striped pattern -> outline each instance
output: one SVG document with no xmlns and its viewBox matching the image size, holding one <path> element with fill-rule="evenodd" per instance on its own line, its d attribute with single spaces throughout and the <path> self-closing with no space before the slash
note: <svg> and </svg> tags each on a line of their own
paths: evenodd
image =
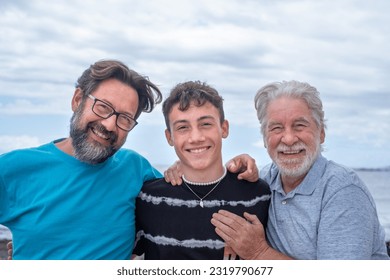
<svg viewBox="0 0 390 280">
<path fill-rule="evenodd" d="M 204 208 L 200 207 L 198 198 L 183 185 L 173 187 L 162 179 L 155 180 L 145 183 L 137 199 L 136 206 L 136 225 L 137 229 L 134 253 L 140 256 L 144 254 L 146 259 L 223 259 L 225 243 L 215 232 L 215 228 L 210 221 L 213 214 L 222 208 L 242 216 L 245 211 L 257 215 L 262 223 L 266 225 L 268 214 L 268 208 L 270 200 L 270 192 L 268 186 L 262 181 L 254 183 L 238 180 L 235 174 L 228 173 L 217 188 L 203 201 Z M 215 185 L 207 186 L 199 186 L 191 185 L 192 189 L 201 197 L 212 189 Z"/>
</svg>

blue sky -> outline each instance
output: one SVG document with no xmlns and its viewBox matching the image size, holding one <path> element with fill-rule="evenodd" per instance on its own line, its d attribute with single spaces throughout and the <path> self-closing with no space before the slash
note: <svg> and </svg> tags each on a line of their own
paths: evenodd
<svg viewBox="0 0 390 280">
<path fill-rule="evenodd" d="M 327 158 L 351 167 L 377 167 L 390 166 L 390 151 L 386 146 L 390 139 L 390 57 L 388 53 L 390 46 L 390 0 L 369 1 L 351 0 L 328 1 L 260 0 L 237 0 L 190 1 L 186 0 L 150 1 L 116 0 L 109 1 L 75 0 L 62 1 L 16 0 L 0 2 L 0 148 L 0 154 L 18 148 L 39 145 L 68 135 L 71 112 L 70 101 L 73 94 L 75 81 L 88 66 L 98 60 L 107 58 L 118 59 L 159 85 L 165 97 L 176 83 L 191 80 L 202 80 L 217 88 L 225 100 L 226 117 L 230 122 L 230 137 L 224 141 L 224 161 L 239 153 L 249 153 L 261 167 L 270 161 L 262 141 L 253 103 L 254 95 L 259 88 L 269 82 L 293 79 L 308 82 L 321 92 L 328 126 L 324 154 Z M 141 115 L 138 126 L 130 133 L 125 147 L 138 151 L 156 165 L 167 165 L 176 159 L 174 151 L 166 142 L 164 135 L 164 123 L 160 104 L 153 113 Z"/>
</svg>

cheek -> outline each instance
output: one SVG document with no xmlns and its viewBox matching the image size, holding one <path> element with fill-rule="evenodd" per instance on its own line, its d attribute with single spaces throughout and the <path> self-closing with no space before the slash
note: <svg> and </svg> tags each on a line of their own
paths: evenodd
<svg viewBox="0 0 390 280">
<path fill-rule="evenodd" d="M 93 112 L 89 112 L 84 110 L 85 111 L 81 112 L 79 120 L 80 120 L 80 123 L 85 125 L 99 120 L 102 118 L 97 117 Z"/>
<path fill-rule="evenodd" d="M 314 133 L 316 132 L 311 132 L 304 134 L 300 136 L 301 141 L 305 143 L 307 145 L 312 145 L 317 142 L 320 136 L 321 135 Z"/>
<path fill-rule="evenodd" d="M 280 141 L 280 137 L 273 135 L 271 135 L 266 138 L 266 145 L 268 149 L 272 149 L 276 148 Z"/>
<path fill-rule="evenodd" d="M 117 144 L 116 146 L 120 147 L 125 143 L 127 139 L 128 133 L 123 131 L 119 131 L 117 137 L 118 135 Z"/>
<path fill-rule="evenodd" d="M 184 133 L 178 133 L 176 132 L 171 134 L 171 139 L 172 146 L 176 146 L 178 147 L 182 145 L 184 145 L 183 144 L 189 136 Z"/>
</svg>

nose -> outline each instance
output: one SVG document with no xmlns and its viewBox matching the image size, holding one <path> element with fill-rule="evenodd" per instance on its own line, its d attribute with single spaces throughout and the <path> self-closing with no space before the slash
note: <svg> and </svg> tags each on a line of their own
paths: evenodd
<svg viewBox="0 0 390 280">
<path fill-rule="evenodd" d="M 190 134 L 189 141 L 191 143 L 204 141 L 205 139 L 204 135 L 203 135 L 202 131 L 196 128 L 195 128 L 193 129 L 192 129 Z"/>
<path fill-rule="evenodd" d="M 294 131 L 291 129 L 285 129 L 282 136 L 281 141 L 282 142 L 287 145 L 290 146 L 294 144 L 298 141 L 298 138 Z"/>
<path fill-rule="evenodd" d="M 116 129 L 116 123 L 117 117 L 114 113 L 113 115 L 106 119 L 102 119 L 101 122 L 101 123 L 107 130 L 108 131 L 115 131 Z"/>
</svg>

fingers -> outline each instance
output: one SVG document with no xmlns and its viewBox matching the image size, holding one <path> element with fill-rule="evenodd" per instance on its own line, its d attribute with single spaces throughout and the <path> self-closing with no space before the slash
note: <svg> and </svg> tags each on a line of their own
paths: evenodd
<svg viewBox="0 0 390 280">
<path fill-rule="evenodd" d="M 237 256 L 237 254 L 235 252 L 230 246 L 226 245 L 225 244 L 224 251 L 224 256 L 223 260 L 235 260 Z"/>
<path fill-rule="evenodd" d="M 221 210 L 217 212 L 219 213 L 214 213 L 212 217 L 211 222 L 216 228 L 215 230 L 218 235 L 227 243 L 228 243 L 239 238 L 239 234 L 240 230 L 244 227 L 247 222 L 244 218 L 232 213 L 225 210 Z"/>
<path fill-rule="evenodd" d="M 175 179 L 175 175 L 174 177 L 172 170 L 167 170 L 165 171 L 164 172 L 164 178 L 167 183 L 171 183 L 173 186 L 178 185 Z"/>
<path fill-rule="evenodd" d="M 238 179 L 241 179 L 246 180 L 252 182 L 256 182 L 259 178 L 259 172 L 256 163 L 255 159 L 254 159 L 248 155 L 244 154 L 246 155 L 242 155 L 241 161 L 242 161 L 241 167 L 242 166 L 240 174 L 238 175 Z"/>
<path fill-rule="evenodd" d="M 10 249 L 7 251 L 8 255 L 7 259 L 10 260 L 12 260 L 12 256 L 13 252 L 12 249 Z"/>
<path fill-rule="evenodd" d="M 257 181 L 259 178 L 259 174 L 255 159 L 254 159 L 247 154 L 241 154 L 228 161 L 226 165 L 229 171 L 233 173 L 238 173 L 239 171 L 238 179 L 243 179 L 248 181 L 253 182 Z"/>
<path fill-rule="evenodd" d="M 241 180 L 245 180 L 251 182 L 256 182 L 259 178 L 258 172 L 256 168 L 256 172 L 253 171 L 255 170 L 249 169 L 246 170 L 238 174 L 237 178 Z"/>
<path fill-rule="evenodd" d="M 261 224 L 261 223 L 257 216 L 252 214 L 250 214 L 246 212 L 244 212 L 244 218 L 249 222 L 252 224 L 256 225 L 257 224 Z"/>
<path fill-rule="evenodd" d="M 228 161 L 226 165 L 229 171 L 233 173 L 237 173 L 238 172 L 247 170 L 247 166 L 246 161 L 248 160 L 246 156 L 247 155 L 241 154 Z"/>
<path fill-rule="evenodd" d="M 8 251 L 7 249 L 8 256 L 7 259 L 10 260 L 12 260 L 13 249 L 13 245 L 12 241 L 10 242 L 7 243 L 7 247 Z"/>
<path fill-rule="evenodd" d="M 177 161 L 165 171 L 164 172 L 164 176 L 165 180 L 167 183 L 171 183 L 173 186 L 182 184 L 182 176 L 183 174 L 180 167 L 180 161 Z"/>
<path fill-rule="evenodd" d="M 211 222 L 216 227 L 215 231 L 225 242 L 225 244 L 231 248 L 234 252 L 229 252 L 229 248 L 225 248 L 225 253 L 224 255 L 225 259 L 233 259 L 238 255 L 242 259 L 251 258 L 256 253 L 257 243 L 264 238 L 264 230 L 257 216 L 248 213 L 244 213 L 244 218 L 225 210 L 221 210 L 213 214 Z"/>
<path fill-rule="evenodd" d="M 221 227 L 217 227 L 216 226 L 215 231 L 217 234 L 219 236 L 224 240 L 226 244 L 230 244 L 230 243 L 232 240 L 232 238 L 227 232 L 231 230 L 228 228 L 224 228 L 223 229 L 224 225 L 221 225 Z"/>
<path fill-rule="evenodd" d="M 231 212 L 224 210 L 219 210 L 218 212 L 213 214 L 213 218 L 214 218 L 229 226 L 233 228 L 238 227 L 243 225 L 246 221 L 245 219 Z"/>
<path fill-rule="evenodd" d="M 230 159 L 232 160 L 229 160 L 226 164 L 227 169 L 231 172 L 233 173 L 237 173 L 239 168 L 238 167 L 235 161 L 235 159 Z"/>
<path fill-rule="evenodd" d="M 211 222 L 216 228 L 215 229 L 216 233 L 226 242 L 229 243 L 234 237 L 236 233 L 236 228 L 239 228 L 239 225 L 235 224 L 234 220 L 220 213 L 221 211 L 217 212 L 219 213 L 214 213 L 212 217 Z"/>
</svg>

